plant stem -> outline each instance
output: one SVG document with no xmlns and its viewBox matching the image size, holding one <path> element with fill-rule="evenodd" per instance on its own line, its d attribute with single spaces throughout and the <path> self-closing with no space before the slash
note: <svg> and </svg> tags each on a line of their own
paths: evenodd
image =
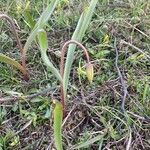
<svg viewBox="0 0 150 150">
<path fill-rule="evenodd" d="M 74 40 L 70 40 L 66 42 L 65 43 L 62 48 L 61 52 L 61 56 L 60 69 L 60 73 L 62 77 L 63 80 L 64 72 L 64 60 L 66 52 L 68 49 L 67 48 L 69 44 L 75 44 L 80 47 L 83 51 L 86 57 L 87 61 L 87 63 L 90 63 L 90 60 L 89 55 L 86 48 L 80 43 Z M 60 90 L 61 94 L 61 100 L 63 108 L 63 114 L 65 114 L 65 98 L 66 94 L 64 88 L 64 83 L 65 82 L 61 83 L 61 92 Z"/>
<path fill-rule="evenodd" d="M 22 47 L 22 45 L 19 38 L 16 30 L 15 25 L 12 19 L 8 16 L 4 14 L 0 14 L 0 20 L 2 18 L 3 20 L 3 18 L 7 20 L 7 22 L 8 20 L 11 26 L 11 28 L 13 32 L 16 39 L 17 44 L 19 49 L 20 49 L 21 55 L 21 59 L 22 67 L 23 67 L 25 72 L 24 77 L 24 78 L 27 82 L 29 79 L 29 78 L 26 68 L 25 58 L 24 51 Z"/>
</svg>

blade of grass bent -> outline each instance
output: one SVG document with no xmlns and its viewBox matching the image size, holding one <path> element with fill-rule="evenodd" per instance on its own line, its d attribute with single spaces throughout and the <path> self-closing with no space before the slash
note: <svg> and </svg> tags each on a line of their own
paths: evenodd
<svg viewBox="0 0 150 150">
<path fill-rule="evenodd" d="M 99 0 L 92 0 L 90 3 L 89 7 L 82 13 L 77 25 L 77 26 L 74 33 L 72 37 L 73 40 L 77 40 L 77 41 L 81 42 L 87 28 L 89 24 L 93 14 L 95 8 L 98 1 Z M 64 77 L 63 81 L 64 87 L 64 93 L 66 96 L 66 92 L 68 87 L 69 77 L 71 69 L 71 68 L 73 61 L 74 52 L 76 47 L 75 44 L 70 44 L 68 50 L 66 61 L 64 72 Z"/>
</svg>

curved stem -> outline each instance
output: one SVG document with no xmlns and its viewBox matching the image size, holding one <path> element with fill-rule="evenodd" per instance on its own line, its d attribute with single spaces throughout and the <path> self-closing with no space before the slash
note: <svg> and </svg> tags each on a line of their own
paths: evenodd
<svg viewBox="0 0 150 150">
<path fill-rule="evenodd" d="M 62 48 L 61 55 L 60 69 L 60 73 L 63 79 L 64 71 L 64 64 L 65 54 L 68 49 L 67 48 L 69 44 L 75 44 L 81 48 L 83 50 L 87 60 L 87 63 L 91 62 L 90 61 L 89 55 L 86 48 L 80 43 L 74 40 L 70 40 L 66 42 L 65 43 Z M 63 111 L 65 115 L 65 98 L 64 87 L 64 83 L 62 83 L 61 86 L 61 100 L 63 108 Z"/>
<path fill-rule="evenodd" d="M 24 68 L 25 72 L 24 80 L 25 78 L 26 82 L 29 78 L 28 75 L 26 68 L 25 57 L 23 48 L 17 33 L 14 22 L 13 21 L 10 17 L 4 14 L 0 14 L 0 18 L 2 18 L 3 20 L 3 18 L 7 20 L 7 22 L 8 20 L 12 28 L 12 30 L 16 39 L 17 44 L 19 49 L 20 49 L 21 55 L 21 59 L 22 67 Z"/>
<path fill-rule="evenodd" d="M 71 44 L 75 44 L 81 48 L 83 50 L 86 57 L 88 64 L 90 61 L 89 55 L 86 48 L 80 43 L 74 40 L 70 40 L 66 42 L 65 43 L 62 48 L 61 55 L 60 69 L 60 73 L 63 79 L 64 69 L 64 59 L 67 49 L 68 45 Z"/>
</svg>

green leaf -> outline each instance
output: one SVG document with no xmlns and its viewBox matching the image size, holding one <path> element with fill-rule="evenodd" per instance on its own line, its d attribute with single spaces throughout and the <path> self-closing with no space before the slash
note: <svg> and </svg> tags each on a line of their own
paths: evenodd
<svg viewBox="0 0 150 150">
<path fill-rule="evenodd" d="M 25 23 L 32 29 L 34 28 L 35 24 L 35 22 L 32 16 L 32 13 L 30 7 L 30 1 L 27 1 L 27 3 L 25 9 L 24 15 L 25 19 Z"/>
<path fill-rule="evenodd" d="M 5 63 L 13 66 L 17 69 L 21 71 L 23 74 L 24 75 L 26 76 L 26 74 L 27 76 L 26 71 L 18 62 L 11 58 L 1 53 L 0 54 L 0 62 L 4 62 Z"/>
<path fill-rule="evenodd" d="M 62 137 L 61 128 L 63 116 L 63 108 L 61 102 L 60 102 L 57 100 L 53 100 L 54 104 L 55 104 L 54 113 L 54 127 L 53 125 L 54 129 L 54 137 L 55 145 L 57 150 L 63 150 L 62 141 Z"/>
<path fill-rule="evenodd" d="M 77 40 L 77 41 L 81 42 L 86 30 L 88 27 L 93 14 L 95 8 L 98 1 L 99 0 L 92 0 L 90 3 L 89 7 L 85 9 L 83 13 L 82 13 L 77 25 L 77 26 L 72 37 L 73 40 Z M 69 77 L 71 69 L 72 63 L 73 63 L 74 53 L 76 46 L 75 44 L 70 44 L 68 50 L 66 61 L 64 73 L 64 82 L 63 80 L 64 86 L 64 93 L 66 96 L 66 93 L 68 86 Z"/>
<path fill-rule="evenodd" d="M 10 144 L 11 147 L 13 147 L 19 144 L 19 136 L 15 136 L 12 140 Z"/>
<path fill-rule="evenodd" d="M 47 35 L 45 31 L 46 30 L 40 29 L 38 32 L 38 39 L 40 47 L 43 52 L 46 52 L 48 48 L 48 44 Z"/>
<path fill-rule="evenodd" d="M 37 97 L 32 99 L 31 100 L 32 103 L 37 103 L 42 101 L 44 100 L 40 97 Z"/>
<path fill-rule="evenodd" d="M 46 118 L 50 118 L 51 114 L 51 112 L 50 108 L 47 108 L 46 112 L 44 116 Z"/>
<path fill-rule="evenodd" d="M 25 52 L 25 54 L 31 44 L 33 40 L 35 40 L 37 34 L 39 30 L 40 29 L 41 29 L 45 26 L 47 22 L 54 10 L 56 6 L 59 1 L 60 0 L 51 0 L 51 2 L 47 7 L 45 11 L 43 12 L 35 26 L 27 40 L 24 47 Z"/>
<path fill-rule="evenodd" d="M 38 36 L 38 41 L 40 45 L 41 51 L 41 55 L 42 59 L 45 64 L 50 70 L 57 79 L 62 83 L 62 78 L 58 70 L 59 69 L 56 69 L 52 63 L 50 61 L 46 53 L 47 47 L 48 49 L 48 44 L 46 34 L 44 30 L 43 29 L 39 31 Z"/>
</svg>

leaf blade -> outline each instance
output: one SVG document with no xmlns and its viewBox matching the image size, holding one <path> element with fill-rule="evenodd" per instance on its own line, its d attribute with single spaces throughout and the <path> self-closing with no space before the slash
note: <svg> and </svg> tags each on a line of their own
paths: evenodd
<svg viewBox="0 0 150 150">
<path fill-rule="evenodd" d="M 57 100 L 53 100 L 54 105 L 55 103 L 54 114 L 54 126 L 53 124 L 54 130 L 54 137 L 55 145 L 57 150 L 63 150 L 62 141 L 62 137 L 61 128 L 63 116 L 63 108 L 61 102 L 60 102 Z"/>
<path fill-rule="evenodd" d="M 56 69 L 49 59 L 46 53 L 48 48 L 48 42 L 46 32 L 45 33 L 44 29 L 40 29 L 37 34 L 38 34 L 38 42 L 40 47 L 41 55 L 42 59 L 45 64 L 50 70 L 57 79 L 62 83 L 62 78 L 58 70 L 59 69 Z"/>
<path fill-rule="evenodd" d="M 10 65 L 14 66 L 14 67 L 22 72 L 25 77 L 27 75 L 27 73 L 23 66 L 20 64 L 15 60 L 1 53 L 0 54 L 0 62 L 3 62 Z"/>
<path fill-rule="evenodd" d="M 60 0 L 52 0 L 50 4 L 49 4 L 44 12 L 43 12 L 38 21 L 35 25 L 35 26 L 28 38 L 24 46 L 24 48 L 25 54 L 26 52 L 30 46 L 33 40 L 35 40 L 38 30 L 42 28 L 46 25 L 47 22 L 54 10 L 57 4 Z"/>
<path fill-rule="evenodd" d="M 90 4 L 87 10 L 81 14 L 81 15 L 76 28 L 73 34 L 72 39 L 81 42 L 87 28 L 89 24 L 93 14 L 95 8 L 98 1 L 99 0 L 92 0 L 90 3 Z M 68 87 L 69 77 L 71 69 L 71 68 L 73 61 L 74 52 L 76 47 L 74 44 L 70 44 L 68 50 L 66 61 L 64 72 L 64 78 L 63 82 L 64 86 L 64 93 L 66 96 L 66 92 Z"/>
</svg>

